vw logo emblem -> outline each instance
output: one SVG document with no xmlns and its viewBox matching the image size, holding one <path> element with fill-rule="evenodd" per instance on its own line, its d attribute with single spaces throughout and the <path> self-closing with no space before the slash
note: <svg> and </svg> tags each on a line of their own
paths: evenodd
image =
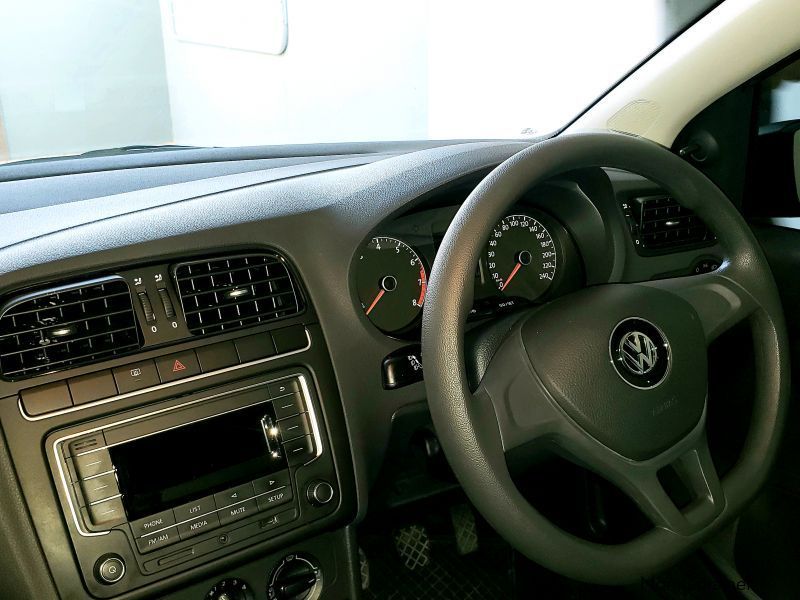
<svg viewBox="0 0 800 600">
<path fill-rule="evenodd" d="M 663 332 L 649 321 L 636 317 L 632 317 L 619 322 L 612 332 L 609 344 L 609 349 L 611 361 L 619 376 L 628 384 L 639 389 L 649 389 L 657 386 L 666 378 L 671 366 L 671 348 Z"/>
<path fill-rule="evenodd" d="M 622 363 L 626 367 L 635 375 L 644 375 L 649 372 L 655 367 L 658 360 L 658 351 L 656 346 L 649 336 L 639 331 L 632 331 L 625 334 L 620 342 L 618 351 L 622 359 Z"/>
</svg>

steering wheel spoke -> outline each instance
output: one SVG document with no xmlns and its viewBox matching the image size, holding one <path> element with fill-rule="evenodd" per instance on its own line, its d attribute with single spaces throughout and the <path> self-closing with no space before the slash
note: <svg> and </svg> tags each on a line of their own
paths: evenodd
<svg viewBox="0 0 800 600">
<path fill-rule="evenodd" d="M 717 271 L 705 274 L 651 281 L 642 285 L 669 291 L 691 304 L 700 319 L 708 345 L 730 328 L 750 317 L 758 309 L 759 304 L 747 290 L 737 282 L 737 276 L 734 268 L 730 265 L 724 265 Z"/>
<path fill-rule="evenodd" d="M 584 447 L 576 461 L 609 480 L 629 496 L 656 527 L 683 536 L 690 536 L 704 530 L 721 514 L 725 504 L 723 489 L 707 445 L 704 427 L 702 422 L 686 439 L 663 454 L 648 461 L 632 461 L 618 455 L 607 449 L 592 448 L 588 453 Z M 670 486 L 673 493 L 669 493 L 666 486 Z"/>
</svg>

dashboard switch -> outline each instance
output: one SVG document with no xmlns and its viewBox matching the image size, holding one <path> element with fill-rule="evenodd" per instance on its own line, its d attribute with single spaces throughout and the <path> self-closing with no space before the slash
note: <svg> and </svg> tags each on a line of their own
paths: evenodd
<svg viewBox="0 0 800 600">
<path fill-rule="evenodd" d="M 173 319 L 176 315 L 175 311 L 174 306 L 170 297 L 168 290 L 164 288 L 159 288 L 158 291 L 159 298 L 160 298 L 165 315 L 169 319 Z"/>
<path fill-rule="evenodd" d="M 149 298 L 146 292 L 139 292 L 138 296 L 145 318 L 146 322 L 150 323 L 155 321 L 156 317 L 151 303 Z"/>
<path fill-rule="evenodd" d="M 392 353 L 385 358 L 382 365 L 383 387 L 388 390 L 400 388 L 423 380 L 423 371 L 420 346 L 414 345 L 403 348 Z"/>
</svg>

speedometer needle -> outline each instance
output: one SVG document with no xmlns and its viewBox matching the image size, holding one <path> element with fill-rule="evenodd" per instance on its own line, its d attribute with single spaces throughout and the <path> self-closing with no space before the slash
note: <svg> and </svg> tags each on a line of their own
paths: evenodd
<svg viewBox="0 0 800 600">
<path fill-rule="evenodd" d="M 504 291 L 518 272 L 522 265 L 519 261 L 517 263 L 512 271 L 506 279 L 502 287 L 501 286 L 501 291 Z"/>
<path fill-rule="evenodd" d="M 372 311 L 379 301 L 382 298 L 386 291 L 385 289 L 381 289 L 370 305 L 366 311 L 366 315 L 369 315 L 371 311 Z"/>
</svg>

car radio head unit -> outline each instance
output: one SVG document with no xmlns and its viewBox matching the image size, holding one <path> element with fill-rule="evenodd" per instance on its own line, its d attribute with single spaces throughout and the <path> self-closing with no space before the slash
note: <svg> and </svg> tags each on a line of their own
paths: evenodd
<svg viewBox="0 0 800 600">
<path fill-rule="evenodd" d="M 317 511 L 299 491 L 320 480 L 336 482 L 335 473 L 319 418 L 315 395 L 306 374 L 296 373 L 269 380 L 251 380 L 195 395 L 166 401 L 163 406 L 87 429 L 53 433 L 48 439 L 55 478 L 87 584 L 97 584 L 91 575 L 94 562 L 111 554 L 137 562 L 137 572 L 129 567 L 125 582 L 129 589 L 201 557 L 229 552 L 238 544 L 255 542 L 328 513 L 332 506 Z"/>
</svg>

